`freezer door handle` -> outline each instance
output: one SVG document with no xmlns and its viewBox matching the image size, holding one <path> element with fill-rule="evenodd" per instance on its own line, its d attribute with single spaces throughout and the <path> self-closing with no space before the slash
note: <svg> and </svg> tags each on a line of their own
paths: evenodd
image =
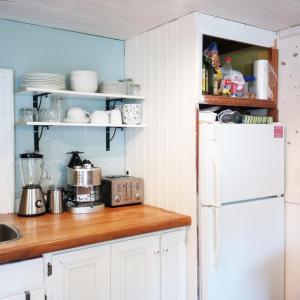
<svg viewBox="0 0 300 300">
<path fill-rule="evenodd" d="M 214 208 L 214 245 L 213 262 L 213 266 L 214 272 L 216 272 L 218 267 L 219 262 L 221 245 L 220 232 L 220 213 L 219 208 Z"/>
<path fill-rule="evenodd" d="M 213 206 L 218 207 L 220 207 L 220 201 L 219 197 L 220 193 L 220 187 L 219 183 L 220 179 L 220 174 L 219 170 L 220 170 L 217 156 L 216 151 L 215 139 L 213 139 L 212 156 L 213 163 L 214 169 L 214 201 Z"/>
</svg>

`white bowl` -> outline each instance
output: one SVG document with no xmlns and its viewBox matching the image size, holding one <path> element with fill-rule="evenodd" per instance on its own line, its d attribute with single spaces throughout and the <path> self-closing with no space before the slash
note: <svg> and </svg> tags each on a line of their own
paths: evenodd
<svg viewBox="0 0 300 300">
<path fill-rule="evenodd" d="M 97 73 L 93 71 L 83 70 L 75 70 L 77 71 L 73 71 L 70 73 L 70 77 L 89 77 L 98 78 L 98 77 Z"/>
<path fill-rule="evenodd" d="M 91 114 L 90 121 L 91 123 L 104 124 L 109 124 L 109 112 L 107 111 L 96 110 Z"/>
<path fill-rule="evenodd" d="M 83 120 L 89 118 L 90 114 L 90 113 L 79 107 L 72 107 L 67 111 L 66 115 L 66 119 L 81 120 Z"/>
<path fill-rule="evenodd" d="M 71 82 L 71 88 L 73 91 L 86 92 L 96 92 L 98 88 L 98 87 L 97 83 L 87 84 L 82 84 Z"/>
</svg>

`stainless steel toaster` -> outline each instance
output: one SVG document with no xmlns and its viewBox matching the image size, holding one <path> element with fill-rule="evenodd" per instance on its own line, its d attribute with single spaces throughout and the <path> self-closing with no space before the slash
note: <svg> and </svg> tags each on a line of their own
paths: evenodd
<svg viewBox="0 0 300 300">
<path fill-rule="evenodd" d="M 130 204 L 140 203 L 144 203 L 144 181 L 142 178 L 127 176 L 108 176 L 103 178 L 101 184 L 101 200 L 108 206 L 118 206 Z"/>
</svg>

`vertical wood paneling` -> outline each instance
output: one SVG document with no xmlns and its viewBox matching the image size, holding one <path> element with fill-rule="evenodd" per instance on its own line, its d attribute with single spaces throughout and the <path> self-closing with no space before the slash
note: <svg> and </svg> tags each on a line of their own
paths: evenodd
<svg viewBox="0 0 300 300">
<path fill-rule="evenodd" d="M 194 219 L 188 235 L 188 242 L 187 299 L 196 299 L 197 283 L 197 236 L 196 203 L 197 199 L 196 190 L 196 144 L 195 131 L 196 125 L 195 112 L 196 102 L 200 93 L 200 86 L 199 82 L 200 70 L 199 40 L 200 36 L 197 32 L 197 14 L 191 14 L 126 41 L 125 48 L 125 68 L 126 76 L 141 84 L 142 92 L 147 98 L 144 102 L 143 111 L 143 119 L 147 129 L 127 130 L 126 135 L 126 168 L 130 170 L 133 175 L 140 176 L 145 179 L 145 198 L 146 203 L 190 215 Z"/>
<path fill-rule="evenodd" d="M 0 189 L 1 193 L 0 204 L 0 213 L 14 213 L 15 191 L 15 176 L 14 169 L 15 171 L 14 128 L 14 101 L 13 78 L 13 70 L 0 69 L 0 100 L 1 104 L 0 117 L 0 163 L 2 170 L 0 174 Z"/>
</svg>

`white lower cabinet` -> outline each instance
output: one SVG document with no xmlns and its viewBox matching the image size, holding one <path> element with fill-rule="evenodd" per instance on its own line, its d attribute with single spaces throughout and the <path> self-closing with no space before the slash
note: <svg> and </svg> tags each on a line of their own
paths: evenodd
<svg viewBox="0 0 300 300">
<path fill-rule="evenodd" d="M 185 233 L 184 229 L 179 231 L 172 232 L 166 233 L 161 235 L 161 300 L 182 300 L 186 299 L 186 254 Z"/>
<path fill-rule="evenodd" d="M 42 300 L 45 298 L 44 285 L 44 277 L 43 258 L 36 258 L 38 259 L 27 260 L 19 262 L 0 265 L 0 300 Z"/>
<path fill-rule="evenodd" d="M 185 227 L 180 229 L 164 231 L 93 245 L 46 254 L 41 258 L 34 260 L 0 266 L 0 300 L 43 300 L 47 294 L 47 300 L 176 300 L 186 300 L 186 267 L 185 262 L 186 258 Z"/>
<path fill-rule="evenodd" d="M 45 299 L 45 294 L 43 289 L 41 288 L 42 289 L 23 291 L 25 292 L 19 292 L 15 294 L 12 294 L 8 296 L 2 297 L 0 297 L 0 300 L 41 300 Z"/>
<path fill-rule="evenodd" d="M 160 235 L 156 235 L 152 236 L 114 243 L 112 246 L 112 257 L 111 280 L 113 287 L 111 295 L 111 300 L 155 300 L 160 299 Z"/>
<path fill-rule="evenodd" d="M 47 295 L 50 299 L 57 300 L 81 300 L 86 299 L 90 300 L 103 299 L 103 300 L 110 299 L 110 268 L 111 246 L 110 244 L 106 245 L 100 245 L 78 250 L 74 249 L 63 253 L 56 253 L 52 255 L 51 260 L 52 266 L 48 272 L 49 284 Z"/>
</svg>

